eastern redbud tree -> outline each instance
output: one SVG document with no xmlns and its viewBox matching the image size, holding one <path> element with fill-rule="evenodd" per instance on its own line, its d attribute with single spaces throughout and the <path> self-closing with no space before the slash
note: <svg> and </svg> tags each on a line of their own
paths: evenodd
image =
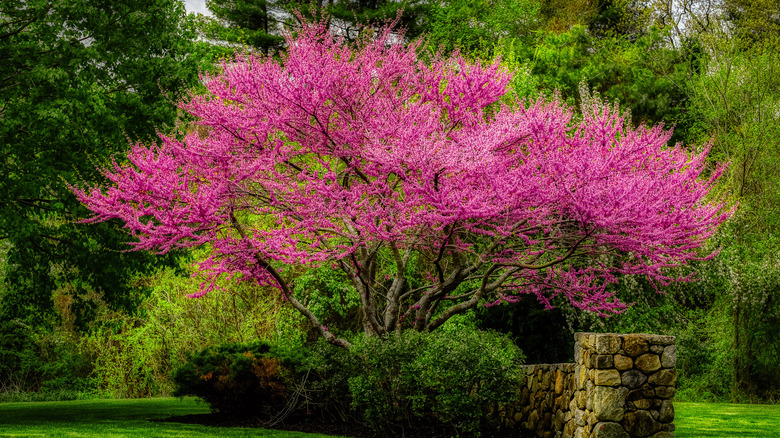
<svg viewBox="0 0 780 438">
<path fill-rule="evenodd" d="M 222 73 L 202 77 L 208 92 L 180 105 L 195 118 L 201 129 L 182 138 L 162 134 L 157 144 L 133 144 L 127 158 L 103 170 L 110 187 L 73 187 L 74 192 L 95 214 L 91 222 L 119 218 L 136 238 L 135 249 L 159 251 L 205 246 L 211 254 L 198 268 L 211 277 L 196 296 L 210 292 L 218 276 L 273 286 L 332 344 L 350 347 L 292 293 L 295 279 L 285 267 L 330 267 L 344 271 L 358 293 L 364 331 L 375 336 L 406 329 L 433 331 L 453 316 L 480 305 L 515 300 L 521 294 L 533 294 L 548 308 L 557 297 L 585 310 L 608 314 L 625 308 L 610 289 L 620 275 L 644 275 L 661 285 L 678 279 L 668 270 L 700 257 L 699 248 L 731 212 L 720 202 L 708 202 L 708 194 L 721 171 L 706 172 L 706 150 L 698 153 L 666 145 L 671 134 L 660 127 L 632 127 L 614 106 L 593 104 L 577 118 L 562 102 L 541 99 L 535 103 L 503 101 L 510 75 L 496 63 L 485 66 L 456 54 L 419 56 L 420 43 L 401 45 L 389 26 L 350 45 L 331 33 L 323 23 L 305 24 L 296 35 L 286 35 L 288 50 L 281 60 L 246 54 L 222 65 Z"/>
</svg>

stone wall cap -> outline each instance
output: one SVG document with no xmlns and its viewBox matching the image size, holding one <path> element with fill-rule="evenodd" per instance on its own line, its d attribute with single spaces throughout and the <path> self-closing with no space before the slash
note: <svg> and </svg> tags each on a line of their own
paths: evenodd
<svg viewBox="0 0 780 438">
<path fill-rule="evenodd" d="M 541 369 L 559 369 L 564 370 L 569 369 L 573 369 L 576 364 L 574 363 L 557 363 L 547 364 L 541 363 L 543 364 L 524 364 L 519 366 L 522 368 L 526 368 L 537 369 L 537 367 Z"/>
<path fill-rule="evenodd" d="M 669 345 L 674 344 L 676 336 L 645 333 L 608 333 L 586 332 L 576 332 L 574 335 L 575 341 L 578 341 L 585 336 L 589 337 L 594 335 L 603 336 L 612 336 L 621 338 L 630 337 L 635 337 L 642 338 L 653 344 L 662 345 Z"/>
</svg>

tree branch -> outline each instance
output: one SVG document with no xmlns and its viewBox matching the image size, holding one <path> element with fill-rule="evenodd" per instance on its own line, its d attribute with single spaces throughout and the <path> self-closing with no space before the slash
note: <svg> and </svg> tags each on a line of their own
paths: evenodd
<svg viewBox="0 0 780 438">
<path fill-rule="evenodd" d="M 273 266 L 260 256 L 257 250 L 253 255 L 259 266 L 264 269 L 272 276 L 279 286 L 283 295 L 293 306 L 297 310 L 307 318 L 315 329 L 330 343 L 334 345 L 349 349 L 351 347 L 351 343 L 332 334 L 327 329 L 309 309 L 298 300 L 295 297 L 286 282 L 276 270 Z M 234 228 L 244 240 L 248 240 L 245 231 L 231 210 L 230 215 L 231 222 Z"/>
</svg>

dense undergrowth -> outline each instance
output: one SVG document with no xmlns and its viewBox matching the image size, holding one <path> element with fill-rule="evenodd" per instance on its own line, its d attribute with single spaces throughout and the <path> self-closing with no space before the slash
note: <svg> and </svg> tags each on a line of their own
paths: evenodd
<svg viewBox="0 0 780 438">
<path fill-rule="evenodd" d="M 187 298 L 193 279 L 178 277 L 171 271 L 161 271 L 152 281 L 157 284 L 136 315 L 120 315 L 108 312 L 84 334 L 58 328 L 42 331 L 17 320 L 4 320 L 0 326 L 0 400 L 57 400 L 96 397 L 145 397 L 173 395 L 172 371 L 196 351 L 227 343 L 244 343 L 260 339 L 286 349 L 315 345 L 305 322 L 271 290 L 232 289 L 196 300 Z M 677 335 L 679 384 L 678 399 L 693 401 L 773 402 L 778 400 L 777 347 L 774 315 L 779 311 L 772 292 L 780 285 L 780 271 L 770 255 L 746 261 L 737 273 L 729 265 L 739 255 L 723 250 L 717 259 L 697 265 L 698 282 L 675 285 L 656 295 L 649 284 L 634 281 L 621 283 L 621 296 L 636 303 L 626 313 L 607 319 L 575 311 L 562 305 L 552 310 L 545 310 L 530 298 L 512 306 L 503 305 L 483 308 L 467 318 L 468 324 L 453 324 L 453 332 L 487 329 L 506 333 L 524 353 L 529 363 L 562 362 L 573 360 L 573 331 L 651 332 Z M 333 312 L 333 330 L 356 330 L 349 317 L 354 311 L 354 303 L 337 301 L 333 289 L 347 287 L 330 274 L 319 276 L 309 273 L 307 300 L 323 299 L 319 312 Z M 735 328 L 735 308 L 738 304 L 744 317 Z M 347 378 L 345 369 L 332 368 L 328 372 Z M 734 337 L 740 335 L 743 347 L 734 349 Z"/>
<path fill-rule="evenodd" d="M 460 330 L 442 330 L 427 334 L 410 331 L 381 340 L 374 337 L 354 336 L 352 350 L 341 349 L 320 341 L 307 347 L 279 348 L 266 343 L 230 344 L 205 349 L 190 356 L 187 362 L 175 370 L 176 396 L 199 396 L 208 402 L 213 410 L 224 414 L 255 417 L 273 424 L 286 420 L 316 417 L 328 422 L 354 422 L 367 424 L 378 433 L 391 436 L 407 433 L 419 434 L 448 431 L 452 433 L 471 436 L 487 432 L 491 436 L 499 431 L 498 418 L 488 415 L 489 410 L 514 400 L 523 375 L 520 366 L 523 362 L 522 354 L 510 340 L 498 334 L 460 327 Z"/>
</svg>

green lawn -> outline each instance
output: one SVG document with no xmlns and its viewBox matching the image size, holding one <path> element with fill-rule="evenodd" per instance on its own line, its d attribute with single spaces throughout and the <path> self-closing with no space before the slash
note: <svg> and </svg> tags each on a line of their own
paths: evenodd
<svg viewBox="0 0 780 438">
<path fill-rule="evenodd" d="M 194 399 L 156 398 L 152 399 L 94 400 L 57 402 L 0 403 L 0 437 L 104 437 L 108 438 L 131 437 L 163 437 L 167 438 L 184 437 L 226 437 L 329 438 L 325 435 L 246 428 L 222 428 L 167 422 L 155 422 L 151 420 L 175 416 L 210 412 L 207 405 Z"/>
<path fill-rule="evenodd" d="M 731 404 L 719 403 L 692 403 L 674 402 L 675 412 L 676 438 L 707 438 L 714 437 L 725 438 L 746 437 L 775 438 L 780 437 L 780 405 Z"/>
<path fill-rule="evenodd" d="M 0 403 L 0 438 L 11 437 L 163 437 L 167 438 L 184 437 L 215 437 L 334 438 L 322 435 L 248 428 L 220 428 L 186 424 L 149 421 L 168 417 L 209 412 L 207 405 L 194 399 L 157 398 L 149 399 L 68 401 L 59 402 Z M 675 402 L 676 437 L 683 438 L 780 437 L 780 405 L 753 405 Z"/>
</svg>

